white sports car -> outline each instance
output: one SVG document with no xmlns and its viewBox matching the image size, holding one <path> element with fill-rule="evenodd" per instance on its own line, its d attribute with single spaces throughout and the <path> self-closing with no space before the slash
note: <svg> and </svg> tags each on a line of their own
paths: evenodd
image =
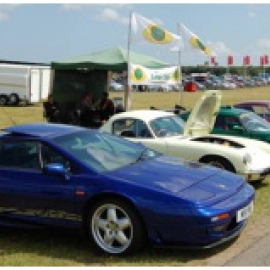
<svg viewBox="0 0 270 270">
<path fill-rule="evenodd" d="M 101 127 L 101 130 L 117 135 L 121 136 L 133 141 L 142 143 L 150 148 L 168 155 L 181 157 L 190 160 L 202 162 L 228 170 L 244 176 L 249 181 L 262 181 L 266 176 L 270 174 L 270 145 L 264 142 L 258 140 L 235 137 L 215 135 L 209 135 L 214 123 L 216 114 L 221 104 L 221 92 L 212 90 L 206 91 L 192 111 L 186 123 L 178 116 L 172 113 L 158 110 L 135 110 L 117 114 L 110 118 L 108 122 Z"/>
</svg>

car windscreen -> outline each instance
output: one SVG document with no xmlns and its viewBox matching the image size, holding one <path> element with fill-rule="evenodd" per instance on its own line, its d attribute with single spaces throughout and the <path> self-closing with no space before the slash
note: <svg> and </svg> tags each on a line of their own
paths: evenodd
<svg viewBox="0 0 270 270">
<path fill-rule="evenodd" d="M 147 148 L 141 144 L 134 143 L 119 137 L 103 132 L 94 132 L 82 131 L 58 137 L 54 139 L 54 143 L 69 153 L 81 162 L 90 168 L 100 172 L 112 171 L 135 163 L 144 160 L 156 157 L 160 154 Z"/>
<path fill-rule="evenodd" d="M 151 121 L 150 120 L 150 125 L 153 131 L 157 137 L 167 137 L 181 135 L 183 134 L 185 122 L 179 117 L 175 115 L 171 116 L 160 117 L 155 119 Z"/>
<path fill-rule="evenodd" d="M 270 126 L 269 122 L 268 122 L 261 117 L 254 113 L 250 112 L 245 112 L 247 113 L 242 113 L 239 118 L 243 126 L 249 131 L 257 131 L 270 132 Z"/>
</svg>

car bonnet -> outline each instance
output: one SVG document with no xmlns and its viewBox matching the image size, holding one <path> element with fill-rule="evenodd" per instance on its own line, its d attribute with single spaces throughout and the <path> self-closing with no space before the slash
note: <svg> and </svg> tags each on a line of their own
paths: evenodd
<svg viewBox="0 0 270 270">
<path fill-rule="evenodd" d="M 221 104 L 221 95 L 220 91 L 216 90 L 210 90 L 205 92 L 192 111 L 185 125 L 184 131 L 184 135 L 190 135 L 194 136 L 201 135 L 206 135 L 210 133 L 213 128 L 216 118 L 219 109 Z"/>
<path fill-rule="evenodd" d="M 219 201 L 232 195 L 243 185 L 244 181 L 242 177 L 226 171 L 210 166 L 173 157 L 166 156 L 162 156 L 157 158 L 152 159 L 136 163 L 132 165 L 109 173 L 113 177 L 119 180 L 132 183 L 139 186 L 158 191 L 168 193 L 194 203 L 201 204 L 210 204 Z"/>
</svg>

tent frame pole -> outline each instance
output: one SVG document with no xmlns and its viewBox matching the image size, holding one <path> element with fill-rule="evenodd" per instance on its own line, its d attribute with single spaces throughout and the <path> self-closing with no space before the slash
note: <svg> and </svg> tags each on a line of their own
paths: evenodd
<svg viewBox="0 0 270 270">
<path fill-rule="evenodd" d="M 130 48 L 131 40 L 130 42 L 131 34 L 131 22 L 132 14 L 133 14 L 131 11 L 130 16 L 129 23 L 128 40 L 127 58 L 127 83 L 125 89 L 125 99 L 124 101 L 125 105 L 125 109 L 126 111 L 130 110 L 131 106 L 132 97 L 130 81 Z"/>
</svg>

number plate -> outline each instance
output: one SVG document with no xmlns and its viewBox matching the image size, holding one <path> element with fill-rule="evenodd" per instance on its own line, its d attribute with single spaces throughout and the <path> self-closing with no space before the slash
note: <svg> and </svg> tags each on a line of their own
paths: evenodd
<svg viewBox="0 0 270 270">
<path fill-rule="evenodd" d="M 237 222 L 241 222 L 242 220 L 246 219 L 250 216 L 253 211 L 253 200 L 250 204 L 243 208 L 237 211 L 237 215 L 236 218 Z"/>
</svg>

